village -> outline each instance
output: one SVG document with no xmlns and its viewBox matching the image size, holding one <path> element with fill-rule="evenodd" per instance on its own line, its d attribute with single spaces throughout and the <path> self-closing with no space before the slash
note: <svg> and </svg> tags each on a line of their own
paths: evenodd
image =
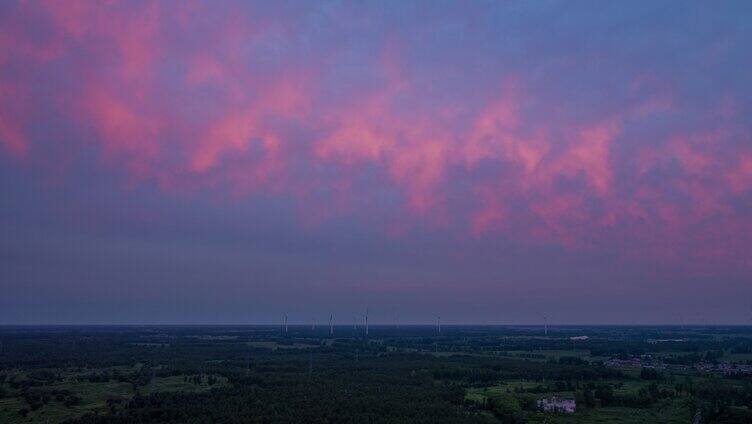
<svg viewBox="0 0 752 424">
<path fill-rule="evenodd" d="M 673 370 L 695 370 L 700 372 L 718 374 L 726 376 L 741 375 L 752 375 L 752 364 L 728 363 L 725 362 L 717 363 L 702 361 L 697 362 L 691 365 L 671 364 L 667 364 L 659 359 L 654 358 L 650 355 L 643 355 L 639 357 L 634 357 L 627 359 L 620 359 L 616 358 L 608 360 L 603 364 L 609 367 L 624 368 L 670 369 Z"/>
</svg>

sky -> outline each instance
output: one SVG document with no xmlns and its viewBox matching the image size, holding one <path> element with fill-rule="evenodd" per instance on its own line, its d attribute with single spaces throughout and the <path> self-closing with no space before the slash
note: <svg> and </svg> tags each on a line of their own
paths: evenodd
<svg viewBox="0 0 752 424">
<path fill-rule="evenodd" d="M 430 323 L 438 316 L 447 324 L 541 324 L 541 313 L 553 324 L 752 324 L 752 2 L 744 1 L 237 1 L 9 1 L 0 6 L 0 324 L 277 324 L 286 312 L 293 323 L 325 322 L 334 313 L 336 323 L 349 325 L 368 309 L 372 323 Z"/>
</svg>

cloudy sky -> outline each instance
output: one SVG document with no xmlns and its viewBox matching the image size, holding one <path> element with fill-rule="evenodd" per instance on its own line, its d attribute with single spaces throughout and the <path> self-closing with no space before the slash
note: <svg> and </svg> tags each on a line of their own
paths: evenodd
<svg viewBox="0 0 752 424">
<path fill-rule="evenodd" d="M 346 325 L 368 307 L 375 322 L 429 322 L 507 324 L 537 323 L 545 312 L 553 323 L 752 323 L 752 2 L 454 1 L 236 1 L 41 1 L 0 1 L 0 324 L 63 323 L 277 323 L 286 311 L 292 322 L 326 321 L 332 312 Z"/>
</svg>

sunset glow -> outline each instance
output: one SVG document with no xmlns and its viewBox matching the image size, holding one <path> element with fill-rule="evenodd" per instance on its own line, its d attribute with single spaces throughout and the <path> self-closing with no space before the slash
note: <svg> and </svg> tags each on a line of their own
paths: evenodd
<svg viewBox="0 0 752 424">
<path fill-rule="evenodd" d="M 526 322 L 536 317 L 529 305 L 545 305 L 563 322 L 672 322 L 686 305 L 706 304 L 719 322 L 745 320 L 752 291 L 752 29 L 749 6 L 708 3 L 623 2 L 553 3 L 544 8 L 540 2 L 309 2 L 13 1 L 0 4 L 0 160 L 2 204 L 2 291 L 0 320 L 18 322 L 85 322 L 99 319 L 116 322 L 277 321 L 280 311 L 301 310 L 300 318 L 369 306 L 385 322 L 399 309 L 405 321 L 430 321 L 434 310 L 444 309 L 447 322 Z M 266 300 L 250 311 L 243 305 L 260 296 Z"/>
</svg>

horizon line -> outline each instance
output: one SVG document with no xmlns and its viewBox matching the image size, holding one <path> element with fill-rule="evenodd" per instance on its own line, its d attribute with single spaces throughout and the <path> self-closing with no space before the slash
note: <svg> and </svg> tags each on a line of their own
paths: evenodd
<svg viewBox="0 0 752 424">
<path fill-rule="evenodd" d="M 280 327 L 284 324 L 254 323 L 123 323 L 26 323 L 6 324 L 0 323 L 0 328 L 7 327 Z M 548 328 L 579 327 L 710 327 L 752 327 L 752 323 L 714 323 L 710 324 L 692 323 L 609 323 L 605 324 L 548 324 Z M 442 328 L 449 327 L 545 327 L 545 324 L 499 324 L 477 323 L 455 323 L 449 324 L 441 323 Z M 369 327 L 436 327 L 436 323 L 369 323 Z M 310 323 L 288 323 L 288 327 L 310 327 Z M 334 327 L 352 327 L 352 324 L 335 324 Z M 321 328 L 328 328 L 329 324 L 316 324 Z M 358 327 L 363 327 L 359 322 Z"/>
</svg>

